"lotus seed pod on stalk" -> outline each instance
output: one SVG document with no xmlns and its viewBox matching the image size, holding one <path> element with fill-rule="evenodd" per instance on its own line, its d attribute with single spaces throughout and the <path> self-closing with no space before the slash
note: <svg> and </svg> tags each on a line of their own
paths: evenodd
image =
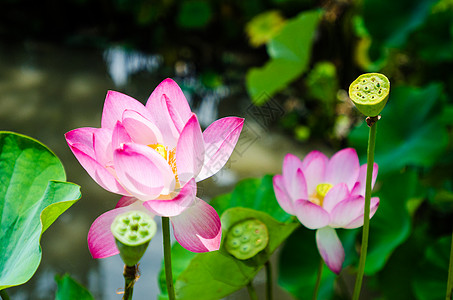
<svg viewBox="0 0 453 300">
<path fill-rule="evenodd" d="M 378 116 L 385 106 L 388 99 L 390 88 L 390 83 L 388 79 L 385 75 L 378 73 L 367 73 L 359 76 L 356 80 L 352 82 L 349 88 L 349 96 L 359 111 L 369 117 L 373 117 Z"/>
<path fill-rule="evenodd" d="M 155 221 L 146 213 L 139 211 L 130 211 L 126 213 L 118 215 L 113 222 L 111 226 L 111 231 L 114 236 L 118 250 L 120 251 L 120 255 L 124 263 L 128 266 L 133 266 L 137 264 L 145 252 L 152 238 L 155 235 L 157 228 Z"/>
<path fill-rule="evenodd" d="M 228 230 L 225 243 L 226 251 L 238 259 L 243 260 L 251 258 L 267 247 L 269 240 L 269 234 L 266 225 L 262 222 L 256 219 L 249 219 L 237 223 Z"/>
</svg>

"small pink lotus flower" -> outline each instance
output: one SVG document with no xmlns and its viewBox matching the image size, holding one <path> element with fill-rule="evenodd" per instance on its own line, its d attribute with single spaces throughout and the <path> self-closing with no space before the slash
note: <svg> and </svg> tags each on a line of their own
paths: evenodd
<svg viewBox="0 0 453 300">
<path fill-rule="evenodd" d="M 351 229 L 363 226 L 364 201 L 367 164 L 360 166 L 357 154 L 355 149 L 348 148 L 335 153 L 330 160 L 322 153 L 318 151 L 312 151 L 302 161 L 297 157 L 291 154 L 287 154 L 283 163 L 283 174 L 274 176 L 273 180 L 274 190 L 278 203 L 288 214 L 295 215 L 304 226 L 310 229 L 317 229 L 316 236 L 317 246 L 321 256 L 331 270 L 337 274 L 341 271 L 345 255 L 341 242 L 336 233 L 335 228 L 344 228 Z M 370 218 L 375 214 L 379 203 L 379 198 L 373 196 L 370 207 Z M 374 163 L 372 187 L 376 181 L 378 166 Z"/>
<path fill-rule="evenodd" d="M 65 137 L 73 153 L 91 177 L 102 187 L 111 192 L 124 195 L 114 210 L 104 213 L 91 226 L 88 237 L 89 249 L 94 258 L 107 257 L 118 253 L 109 226 L 115 217 L 126 210 L 146 208 L 149 213 L 161 216 L 170 217 L 176 238 L 183 247 L 194 252 L 205 252 L 219 249 L 221 234 L 220 220 L 216 211 L 204 201 L 196 197 L 196 182 L 212 176 L 222 168 L 230 156 L 239 137 L 244 120 L 236 117 L 228 117 L 215 121 L 203 133 L 196 115 L 191 110 L 183 93 L 177 84 L 171 79 L 167 79 L 158 85 L 149 98 L 145 106 L 138 101 L 122 93 L 109 91 L 105 100 L 101 123 L 101 128 L 79 128 L 66 133 Z"/>
</svg>

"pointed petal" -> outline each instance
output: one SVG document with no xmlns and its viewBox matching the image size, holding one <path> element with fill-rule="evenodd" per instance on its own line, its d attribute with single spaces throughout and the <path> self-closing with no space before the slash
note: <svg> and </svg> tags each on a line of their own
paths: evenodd
<svg viewBox="0 0 453 300">
<path fill-rule="evenodd" d="M 205 152 L 205 147 L 200 125 L 195 114 L 194 113 L 188 121 L 180 135 L 176 149 L 176 164 L 178 176 L 181 183 L 183 185 L 192 178 L 197 176 L 203 167 Z"/>
<path fill-rule="evenodd" d="M 367 164 L 363 164 L 360 169 L 358 179 L 353 188 L 351 192 L 352 195 L 360 195 L 364 197 L 365 196 L 366 184 L 366 178 Z M 373 168 L 372 179 L 372 183 L 371 187 L 373 188 L 375 184 L 378 172 L 378 165 L 374 162 Z"/>
<path fill-rule="evenodd" d="M 174 189 L 175 183 L 174 175 L 170 167 L 161 155 L 149 147 L 137 144 L 124 144 L 114 152 L 114 163 L 116 172 L 119 179 L 126 189 L 134 196 L 144 201 L 156 198 L 161 194 L 167 194 Z"/>
<path fill-rule="evenodd" d="M 68 145 L 83 145 L 87 148 L 85 149 L 91 149 L 86 154 L 94 158 L 93 140 L 94 132 L 99 129 L 98 128 L 84 127 L 86 128 L 81 128 L 75 129 L 66 133 L 65 136 L 66 142 L 67 140 Z M 77 147 L 80 148 L 80 146 Z"/>
<path fill-rule="evenodd" d="M 114 193 L 125 195 L 129 195 L 129 194 L 116 179 L 115 176 L 93 158 L 75 146 L 70 146 L 70 148 L 82 166 L 93 179 L 97 183 L 102 187 L 107 190 Z M 83 146 L 82 144 L 77 146 Z"/>
<path fill-rule="evenodd" d="M 283 176 L 281 175 L 275 175 L 273 178 L 273 182 L 274 192 L 276 196 L 277 201 L 282 209 L 286 212 L 291 215 L 295 215 L 293 200 L 291 199 L 286 191 L 286 188 L 284 184 Z"/>
<path fill-rule="evenodd" d="M 336 233 L 335 229 L 328 227 L 323 227 L 325 228 L 318 229 L 316 233 L 316 239 L 318 250 L 321 256 L 330 270 L 331 270 L 338 275 L 341 271 L 345 255 L 343 247 Z"/>
<path fill-rule="evenodd" d="M 153 120 L 153 124 L 155 124 L 159 130 L 164 140 L 162 144 L 163 144 L 172 148 L 176 147 L 177 142 L 180 134 L 177 129 L 171 118 L 169 110 L 167 105 L 166 96 L 162 95 L 160 98 L 156 98 L 151 101 L 149 99 L 146 106 L 152 116 L 149 120 Z"/>
<path fill-rule="evenodd" d="M 133 141 L 133 142 L 145 145 L 158 144 L 163 144 L 163 139 L 162 135 L 160 131 L 155 124 L 151 123 L 153 122 L 142 115 L 135 111 L 125 110 L 122 117 L 122 122 L 127 132 Z"/>
<path fill-rule="evenodd" d="M 117 203 L 115 207 L 116 208 L 118 208 L 128 206 L 138 201 L 142 202 L 140 200 L 134 197 L 127 196 L 123 196 Z"/>
<path fill-rule="evenodd" d="M 344 200 L 350 196 L 348 189 L 345 183 L 340 183 L 331 188 L 326 195 L 323 201 L 323 207 L 327 212 L 331 213 L 332 209 L 340 202 Z"/>
<path fill-rule="evenodd" d="M 290 153 L 285 156 L 283 163 L 282 173 L 285 184 L 286 190 L 289 196 L 294 200 L 302 198 L 307 200 L 307 192 L 305 178 L 304 174 L 299 174 L 302 169 L 302 163 L 298 157 Z M 300 181 L 303 177 L 304 182 Z M 300 191 L 298 187 L 298 186 L 300 186 Z"/>
<path fill-rule="evenodd" d="M 186 183 L 175 198 L 168 200 L 150 200 L 145 202 L 144 206 L 153 213 L 160 216 L 173 217 L 179 215 L 187 209 L 187 208 L 192 206 L 195 200 L 197 188 L 196 183 L 194 179 L 193 179 Z"/>
<path fill-rule="evenodd" d="M 181 214 L 170 219 L 172 223 L 175 237 L 178 242 L 187 250 L 198 253 L 219 250 L 221 239 L 221 226 L 220 219 L 215 209 L 204 201 L 198 198 L 196 198 L 195 204 L 188 208 Z"/>
<path fill-rule="evenodd" d="M 122 120 L 123 112 L 127 109 L 136 111 L 141 114 L 145 116 L 149 115 L 149 113 L 146 109 L 144 105 L 140 102 L 131 97 L 121 93 L 113 91 L 109 91 L 106 97 L 103 110 L 101 123 L 103 128 L 113 128 L 117 122 Z"/>
<path fill-rule="evenodd" d="M 203 168 L 197 178 L 197 182 L 203 180 L 215 174 L 225 165 L 232 153 L 236 145 L 244 123 L 244 119 L 235 117 L 225 117 L 214 122 L 203 132 L 203 136 L 205 144 L 205 162 Z"/>
<path fill-rule="evenodd" d="M 365 199 L 361 196 L 352 196 L 337 204 L 333 209 L 331 215 L 331 225 L 329 225 L 333 227 L 350 228 L 355 228 L 359 227 L 363 225 L 364 205 Z M 370 206 L 370 219 L 375 212 L 379 203 L 379 198 L 373 196 Z"/>
<path fill-rule="evenodd" d="M 295 202 L 294 207 L 295 213 L 301 223 L 306 227 L 310 229 L 316 229 L 321 228 L 328 225 L 330 221 L 330 217 L 328 213 L 321 207 L 307 200 L 300 199 Z"/>
<path fill-rule="evenodd" d="M 169 111 L 172 118 L 176 123 L 180 123 L 185 124 L 191 116 L 192 113 L 188 103 L 182 91 L 176 82 L 169 78 L 167 78 L 160 83 L 155 89 L 150 96 L 146 104 L 146 107 L 152 109 L 154 106 L 156 101 L 160 101 L 163 95 L 165 95 L 171 103 Z"/>
<path fill-rule="evenodd" d="M 132 141 L 131 137 L 129 135 L 121 122 L 118 121 L 114 128 L 112 136 L 112 140 L 111 144 L 112 150 L 119 148 L 122 144 L 127 143 L 131 143 Z"/>
<path fill-rule="evenodd" d="M 321 152 L 316 150 L 310 152 L 304 159 L 302 163 L 302 170 L 305 176 L 306 183 L 307 187 L 307 192 L 309 196 L 315 193 L 317 185 L 321 183 L 325 183 L 324 179 L 326 167 L 328 162 L 328 158 Z"/>
<path fill-rule="evenodd" d="M 334 185 L 343 182 L 347 184 L 349 190 L 352 190 L 357 179 L 360 171 L 360 166 L 357 154 L 355 149 L 351 148 L 346 148 L 335 153 L 329 161 L 327 165 L 325 176 L 325 181 Z"/>
</svg>

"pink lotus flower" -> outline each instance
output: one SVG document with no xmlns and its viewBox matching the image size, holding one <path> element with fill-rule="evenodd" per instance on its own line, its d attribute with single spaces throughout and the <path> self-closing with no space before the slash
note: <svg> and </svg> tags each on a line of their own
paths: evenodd
<svg viewBox="0 0 453 300">
<path fill-rule="evenodd" d="M 145 106 L 133 98 L 118 92 L 108 91 L 105 101 L 100 128 L 79 128 L 66 133 L 65 137 L 73 153 L 88 173 L 100 186 L 109 191 L 124 196 L 118 203 L 115 209 L 104 213 L 92 224 L 88 236 L 89 249 L 94 258 L 107 257 L 118 253 L 110 229 L 110 225 L 115 216 L 127 210 L 146 208 L 150 214 L 169 217 L 173 226 L 175 237 L 182 246 L 193 252 L 203 252 L 217 250 L 220 244 L 221 232 L 220 220 L 216 211 L 204 201 L 196 197 L 196 182 L 211 176 L 222 168 L 230 156 L 239 137 L 244 120 L 236 117 L 228 117 L 215 121 L 203 133 L 196 115 L 191 110 L 183 93 L 177 84 L 171 79 L 167 79 L 158 85 L 149 98 Z"/>
<path fill-rule="evenodd" d="M 318 151 L 312 151 L 302 161 L 297 157 L 291 154 L 287 154 L 283 163 L 283 174 L 274 176 L 273 180 L 274 190 L 278 203 L 288 214 L 295 215 L 304 226 L 310 229 L 317 229 L 316 236 L 317 246 L 321 256 L 331 270 L 337 274 L 341 271 L 345 255 L 341 242 L 336 233 L 335 228 L 344 228 L 351 229 L 363 226 L 364 202 L 366 175 L 366 164 L 360 166 L 356 151 L 350 147 L 335 153 L 330 160 L 322 153 Z M 370 218 L 375 214 L 379 203 L 379 198 L 373 196 L 370 207 Z M 374 163 L 372 187 L 376 181 L 378 166 Z"/>
</svg>

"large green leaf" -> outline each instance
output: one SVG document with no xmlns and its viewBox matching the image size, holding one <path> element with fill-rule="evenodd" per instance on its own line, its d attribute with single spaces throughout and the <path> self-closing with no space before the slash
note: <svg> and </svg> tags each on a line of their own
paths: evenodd
<svg viewBox="0 0 453 300">
<path fill-rule="evenodd" d="M 448 270 L 451 242 L 452 236 L 447 236 L 439 239 L 427 248 L 425 253 L 425 257 L 422 261 L 420 269 L 415 275 L 414 273 L 413 290 L 418 300 L 440 300 L 445 299 L 445 295 L 447 287 Z"/>
<path fill-rule="evenodd" d="M 94 300 L 94 298 L 91 294 L 87 289 L 77 282 L 67 274 L 63 276 L 56 276 L 55 279 L 57 283 L 57 290 L 55 300 L 68 300 L 72 299 L 83 300 Z"/>
<path fill-rule="evenodd" d="M 437 0 L 420 0 L 416 1 L 408 0 L 401 0 L 397 1 L 387 0 L 363 0 L 363 15 L 366 26 L 373 39 L 380 44 L 390 47 L 400 47 L 405 43 L 410 33 L 411 33 L 424 22 L 430 11 L 431 7 Z"/>
<path fill-rule="evenodd" d="M 428 167 L 441 157 L 445 150 L 448 143 L 448 133 L 441 117 L 441 112 L 444 105 L 441 99 L 442 87 L 436 83 L 423 88 L 404 86 L 394 88 L 391 92 L 389 102 L 382 113 L 382 119 L 378 122 L 375 153 L 375 161 L 379 166 L 379 176 L 399 170 L 409 165 Z M 365 160 L 368 135 L 368 128 L 364 122 L 360 126 L 354 129 L 349 136 L 350 145 L 357 149 L 360 156 Z"/>
<path fill-rule="evenodd" d="M 319 21 L 322 14 L 321 10 L 314 10 L 301 13 L 296 17 L 285 24 L 283 28 L 267 45 L 267 51 L 271 59 L 263 67 L 251 69 L 247 74 L 246 79 L 247 89 L 253 101 L 257 104 L 262 104 L 257 101 L 269 98 L 267 97 L 259 97 L 264 93 L 270 96 L 281 90 L 300 75 L 307 70 L 311 55 L 312 44 Z"/>
<path fill-rule="evenodd" d="M 60 161 L 46 146 L 35 140 L 25 136 L 9 132 L 0 132 L 0 193 L 0 226 L 2 230 L 0 234 L 0 283 L 0 290 L 25 283 L 32 277 L 39 265 L 41 258 L 40 238 L 43 232 L 66 210 L 80 198 L 80 187 L 74 184 L 65 182 L 66 178 L 63 166 Z"/>
<path fill-rule="evenodd" d="M 418 180 L 417 174 L 414 170 L 403 173 L 395 173 L 385 177 L 380 191 L 372 196 L 380 196 L 380 202 L 378 210 L 370 222 L 369 248 L 367 258 L 365 271 L 368 275 L 373 274 L 382 269 L 392 252 L 408 238 L 411 228 L 411 221 L 407 205 L 409 199 L 416 195 Z"/>
</svg>

